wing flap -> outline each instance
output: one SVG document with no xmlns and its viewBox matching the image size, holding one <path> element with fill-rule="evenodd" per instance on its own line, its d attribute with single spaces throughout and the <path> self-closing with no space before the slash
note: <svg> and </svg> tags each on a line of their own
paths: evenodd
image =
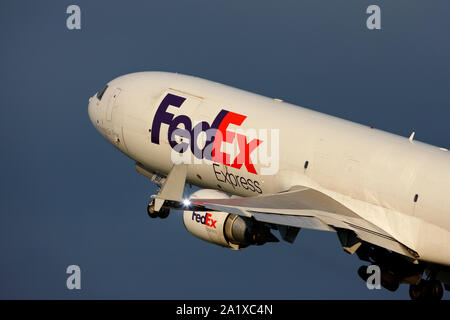
<svg viewBox="0 0 450 320">
<path fill-rule="evenodd" d="M 389 234 L 375 225 L 363 219 L 359 215 L 342 204 L 321 192 L 308 188 L 299 186 L 285 192 L 260 196 L 225 199 L 195 199 L 194 204 L 203 206 L 209 209 L 227 212 L 248 217 L 252 217 L 259 221 L 272 224 L 324 231 L 334 231 L 338 228 L 354 231 L 359 239 L 394 251 L 413 258 L 418 258 L 418 254 L 401 243 Z"/>
<path fill-rule="evenodd" d="M 259 221 L 274 224 L 287 226 L 291 226 L 308 229 L 327 231 L 334 231 L 331 227 L 321 221 L 317 218 L 312 216 L 300 216 L 286 215 L 274 213 L 268 213 L 262 212 L 252 211 L 254 218 Z"/>
</svg>

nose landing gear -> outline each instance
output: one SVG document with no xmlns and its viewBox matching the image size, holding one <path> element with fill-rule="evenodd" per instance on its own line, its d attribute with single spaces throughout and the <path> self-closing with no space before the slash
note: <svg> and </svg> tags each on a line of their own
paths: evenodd
<svg viewBox="0 0 450 320">
<path fill-rule="evenodd" d="M 149 217 L 153 219 L 158 217 L 162 219 L 163 219 L 167 218 L 170 212 L 170 209 L 166 207 L 162 207 L 159 211 L 155 211 L 155 201 L 153 200 L 148 204 L 147 209 L 147 213 Z"/>
</svg>

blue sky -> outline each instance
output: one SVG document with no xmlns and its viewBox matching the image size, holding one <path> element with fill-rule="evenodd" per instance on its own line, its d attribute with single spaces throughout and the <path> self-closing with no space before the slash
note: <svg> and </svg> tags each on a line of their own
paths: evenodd
<svg viewBox="0 0 450 320">
<path fill-rule="evenodd" d="M 448 1 L 268 1 L 20 1 L 5 0 L 0 2 L 0 59 L 1 151 L 0 162 L 2 167 L 0 213 L 0 298 L 63 299 L 94 298 L 155 299 L 245 299 L 408 299 L 408 288 L 403 285 L 395 295 L 385 290 L 369 291 L 356 273 L 361 261 L 343 252 L 335 234 L 302 230 L 294 244 L 281 243 L 249 248 L 239 253 L 197 240 L 185 230 L 180 213 L 173 213 L 167 220 L 150 220 L 146 214 L 146 204 L 155 187 L 135 171 L 133 162 L 106 142 L 91 125 L 87 113 L 88 98 L 113 78 L 128 73 L 147 70 L 161 70 L 195 75 L 320 111 L 405 136 L 416 130 L 416 139 L 442 147 L 450 148 L 450 78 L 449 5 Z M 82 290 L 67 291 L 65 269 L 70 264 L 80 265 L 82 272 Z M 369 31 L 366 27 L 366 7 L 375 3 L 381 7 L 382 30 Z M 75 3 L 81 7 L 81 30 L 66 29 L 66 7 Z"/>
</svg>

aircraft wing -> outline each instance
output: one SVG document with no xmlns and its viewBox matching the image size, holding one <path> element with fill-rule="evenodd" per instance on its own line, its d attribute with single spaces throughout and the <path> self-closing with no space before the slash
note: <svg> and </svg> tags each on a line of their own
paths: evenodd
<svg viewBox="0 0 450 320">
<path fill-rule="evenodd" d="M 363 219 L 356 213 L 322 192 L 306 187 L 297 186 L 285 192 L 260 196 L 223 199 L 195 199 L 192 204 L 213 210 L 226 212 L 248 217 L 252 217 L 257 220 L 266 223 L 284 226 L 337 232 L 340 240 L 345 250 L 352 253 L 359 247 L 358 243 L 359 239 L 405 255 L 415 259 L 419 257 L 417 253 L 400 242 L 379 227 Z"/>
</svg>

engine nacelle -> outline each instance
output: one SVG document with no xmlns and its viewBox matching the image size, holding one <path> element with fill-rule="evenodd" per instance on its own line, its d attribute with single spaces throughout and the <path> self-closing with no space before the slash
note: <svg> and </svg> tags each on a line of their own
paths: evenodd
<svg viewBox="0 0 450 320">
<path fill-rule="evenodd" d="M 184 225 L 189 232 L 195 236 L 205 241 L 229 248 L 236 249 L 244 248 L 250 245 L 261 245 L 267 242 L 278 242 L 277 238 L 271 234 L 270 229 L 263 224 L 246 217 L 242 217 L 238 215 L 225 212 L 209 211 L 203 211 L 199 212 L 193 211 L 183 211 L 183 217 Z M 198 191 L 191 195 L 190 199 L 223 199 L 230 198 L 224 193 L 216 190 L 208 189 L 204 189 Z"/>
</svg>

